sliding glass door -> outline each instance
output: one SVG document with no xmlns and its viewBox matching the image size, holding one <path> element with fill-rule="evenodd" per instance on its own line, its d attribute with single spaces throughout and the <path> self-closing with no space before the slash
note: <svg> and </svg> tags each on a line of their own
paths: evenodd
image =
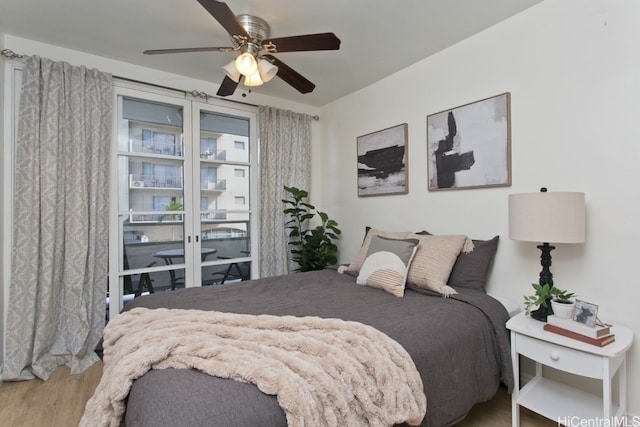
<svg viewBox="0 0 640 427">
<path fill-rule="evenodd" d="M 193 186 L 199 190 L 199 230 L 201 249 L 215 250 L 215 258 L 202 259 L 201 276 L 201 284 L 227 284 L 251 278 L 252 232 L 252 208 L 255 204 L 252 197 L 252 158 L 257 151 L 253 148 L 255 136 L 255 119 L 253 115 L 218 107 L 214 111 L 209 105 L 197 104 L 194 108 L 193 128 L 198 135 L 198 147 L 194 161 L 198 165 L 199 175 L 193 177 L 195 181 Z"/>
<path fill-rule="evenodd" d="M 256 185 L 253 181 L 253 160 L 257 145 L 255 112 L 187 100 L 162 94 L 156 94 L 120 87 L 117 91 L 117 133 L 112 164 L 114 212 L 111 216 L 109 302 L 110 316 L 117 314 L 126 302 L 142 294 L 169 291 L 195 286 L 229 284 L 252 277 L 254 221 L 251 207 L 256 204 L 253 195 Z"/>
</svg>

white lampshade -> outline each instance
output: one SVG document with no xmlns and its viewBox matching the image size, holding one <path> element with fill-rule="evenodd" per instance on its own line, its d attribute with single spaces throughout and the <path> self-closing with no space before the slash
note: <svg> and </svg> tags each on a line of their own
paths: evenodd
<svg viewBox="0 0 640 427">
<path fill-rule="evenodd" d="M 242 74 L 246 76 L 252 75 L 252 74 L 256 73 L 257 69 L 257 65 L 255 57 L 250 53 L 244 52 L 235 59 L 235 65 L 238 71 Z"/>
<path fill-rule="evenodd" d="M 256 72 L 250 75 L 245 76 L 244 83 L 245 86 L 259 86 L 263 84 L 263 82 L 258 71 L 256 71 Z"/>
<path fill-rule="evenodd" d="M 278 67 L 273 64 L 267 60 L 262 58 L 258 62 L 258 70 L 260 74 L 261 79 L 263 82 L 267 82 L 274 78 L 278 71 Z"/>
<path fill-rule="evenodd" d="M 223 69 L 226 75 L 232 80 L 237 83 L 239 82 L 241 75 L 241 73 L 240 73 L 235 65 L 235 60 L 229 63 L 223 67 Z"/>
<path fill-rule="evenodd" d="M 509 238 L 513 240 L 546 243 L 584 243 L 586 234 L 585 213 L 585 194 L 580 192 L 538 192 L 509 195 Z"/>
</svg>

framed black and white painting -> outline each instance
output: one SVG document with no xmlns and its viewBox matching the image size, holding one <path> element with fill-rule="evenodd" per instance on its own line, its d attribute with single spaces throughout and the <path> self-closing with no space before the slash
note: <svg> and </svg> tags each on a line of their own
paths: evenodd
<svg viewBox="0 0 640 427">
<path fill-rule="evenodd" d="M 408 194 L 407 155 L 408 142 L 407 137 L 408 124 L 404 123 L 396 126 L 357 137 L 358 196 L 373 196 L 395 194 Z"/>
<path fill-rule="evenodd" d="M 499 95 L 443 111 L 427 116 L 428 174 L 428 190 L 446 190 L 504 186 L 511 186 L 510 92 Z"/>
</svg>

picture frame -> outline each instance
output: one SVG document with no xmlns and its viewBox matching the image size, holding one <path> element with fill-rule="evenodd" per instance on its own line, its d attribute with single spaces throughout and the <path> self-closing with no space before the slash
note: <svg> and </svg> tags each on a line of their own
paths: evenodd
<svg viewBox="0 0 640 427">
<path fill-rule="evenodd" d="M 407 134 L 408 124 L 404 123 L 357 137 L 357 185 L 359 197 L 387 195 L 408 193 L 408 138 Z"/>
<path fill-rule="evenodd" d="M 590 327 L 595 327 L 597 324 L 598 315 L 597 317 L 598 309 L 598 305 L 593 304 L 585 301 L 577 300 L 572 320 Z"/>
<path fill-rule="evenodd" d="M 427 116 L 428 176 L 428 191 L 483 188 L 490 187 L 511 186 L 511 142 L 510 93 L 506 92 L 501 94 L 432 114 Z"/>
</svg>

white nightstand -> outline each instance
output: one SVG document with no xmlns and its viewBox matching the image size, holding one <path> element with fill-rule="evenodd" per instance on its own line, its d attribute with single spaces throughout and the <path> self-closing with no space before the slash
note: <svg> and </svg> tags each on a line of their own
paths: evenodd
<svg viewBox="0 0 640 427">
<path fill-rule="evenodd" d="M 620 326 L 613 327 L 616 338 L 614 342 L 603 347 L 599 347 L 543 330 L 544 323 L 533 319 L 522 313 L 510 319 L 506 325 L 511 332 L 511 350 L 514 373 L 514 390 L 512 396 L 512 423 L 514 427 L 519 426 L 519 407 L 523 406 L 556 422 L 576 417 L 593 420 L 626 415 L 627 408 L 626 371 L 626 352 L 633 344 L 633 333 L 631 329 Z M 542 364 L 572 374 L 602 380 L 602 397 L 565 385 L 543 376 Z M 520 390 L 519 354 L 536 362 L 536 376 Z M 612 402 L 612 379 L 618 372 L 619 398 L 617 403 Z"/>
</svg>

